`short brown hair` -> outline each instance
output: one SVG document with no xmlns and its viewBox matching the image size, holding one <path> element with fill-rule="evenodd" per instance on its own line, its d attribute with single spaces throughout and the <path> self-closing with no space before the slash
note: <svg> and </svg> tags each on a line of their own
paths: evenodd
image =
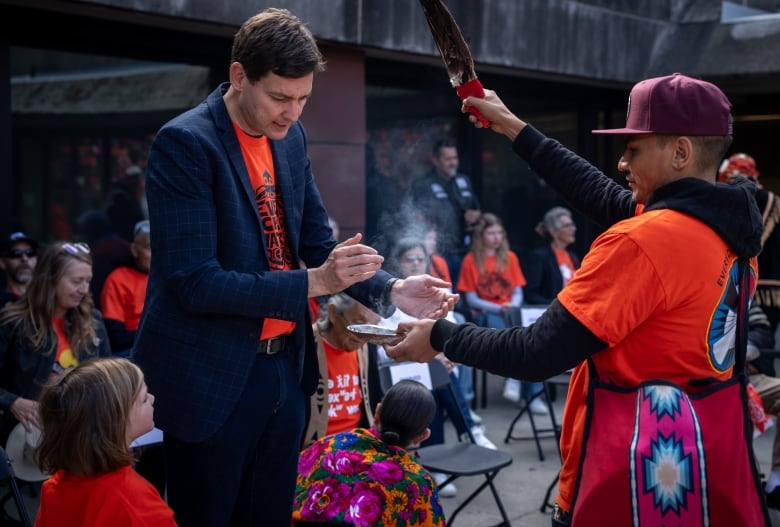
<svg viewBox="0 0 780 527">
<path fill-rule="evenodd" d="M 285 9 L 269 8 L 246 20 L 235 35 L 231 55 L 231 63 L 236 62 L 241 64 L 250 82 L 255 82 L 270 72 L 285 78 L 301 78 L 311 73 L 324 71 L 325 63 L 312 34 L 302 21 Z"/>
</svg>

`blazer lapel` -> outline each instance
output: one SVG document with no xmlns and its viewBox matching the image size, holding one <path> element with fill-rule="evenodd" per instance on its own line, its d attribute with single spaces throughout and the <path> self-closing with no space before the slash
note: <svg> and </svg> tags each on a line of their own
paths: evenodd
<svg viewBox="0 0 780 527">
<path fill-rule="evenodd" d="M 243 193 L 250 204 L 256 218 L 258 227 L 262 234 L 262 223 L 257 205 L 255 192 L 251 184 L 250 179 L 239 143 L 234 130 L 231 125 L 230 129 L 225 131 L 222 137 L 222 141 L 234 170 L 234 175 L 237 181 L 238 186 L 243 189 Z"/>
<path fill-rule="evenodd" d="M 299 236 L 298 229 L 294 227 L 297 223 L 295 219 L 300 212 L 295 204 L 295 197 L 293 194 L 293 188 L 292 177 L 287 159 L 285 153 L 284 140 L 280 141 L 270 141 L 272 152 L 277 186 L 282 198 L 285 218 L 285 227 L 288 243 L 293 257 L 293 261 L 297 263 Z"/>
<path fill-rule="evenodd" d="M 256 201 L 254 190 L 251 185 L 249 175 L 235 131 L 224 101 L 223 96 L 229 87 L 229 83 L 222 83 L 207 99 L 217 128 L 221 133 L 220 139 L 231 163 L 238 188 L 242 189 L 256 217 L 258 229 L 263 237 L 262 225 Z"/>
</svg>

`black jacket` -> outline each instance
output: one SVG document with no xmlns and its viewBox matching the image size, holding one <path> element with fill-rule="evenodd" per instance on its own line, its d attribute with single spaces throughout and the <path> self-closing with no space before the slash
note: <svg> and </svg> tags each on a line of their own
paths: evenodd
<svg viewBox="0 0 780 527">
<path fill-rule="evenodd" d="M 530 252 L 521 262 L 522 269 L 527 283 L 523 288 L 524 302 L 528 304 L 548 304 L 552 302 L 563 287 L 563 280 L 555 253 L 550 245 L 545 245 Z M 580 260 L 573 252 L 567 251 L 576 270 L 580 265 Z"/>
<path fill-rule="evenodd" d="M 36 400 L 43 386 L 50 379 L 56 354 L 47 352 L 51 343 L 48 338 L 41 349 L 36 349 L 31 341 L 24 336 L 18 322 L 9 322 L 0 326 L 0 413 L 0 445 L 4 446 L 8 435 L 17 422 L 10 410 L 11 405 L 20 397 Z M 93 319 L 97 340 L 86 352 L 79 355 L 79 361 L 85 361 L 92 358 L 110 356 L 111 350 L 101 314 L 98 310 L 93 310 Z"/>
</svg>

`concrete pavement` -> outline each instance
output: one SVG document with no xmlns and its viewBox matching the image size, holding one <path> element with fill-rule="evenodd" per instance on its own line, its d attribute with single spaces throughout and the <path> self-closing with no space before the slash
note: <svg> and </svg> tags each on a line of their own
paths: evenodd
<svg viewBox="0 0 780 527">
<path fill-rule="evenodd" d="M 486 408 L 479 408 L 475 411 L 483 418 L 486 434 L 500 449 L 510 452 L 513 457 L 513 464 L 501 470 L 495 480 L 497 490 L 513 527 L 551 527 L 549 507 L 545 513 L 540 512 L 547 487 L 554 479 L 560 467 L 560 463 L 556 446 L 552 438 L 542 439 L 541 444 L 546 460 L 540 462 L 535 444 L 532 440 L 512 441 L 508 444 L 503 443 L 510 423 L 517 413 L 519 406 L 502 398 L 503 378 L 488 374 L 487 381 L 488 404 Z M 487 527 L 500 524 L 502 520 L 490 490 L 486 489 L 457 515 L 452 525 L 463 527 Z M 472 490 L 484 481 L 482 475 L 457 479 L 458 495 L 453 498 L 442 498 L 442 504 L 448 519 L 454 510 Z M 767 433 L 756 439 L 754 444 L 761 471 L 766 475 L 770 469 L 772 444 L 774 433 L 771 428 Z M 528 417 L 524 415 L 515 428 L 515 435 L 530 435 L 531 430 Z M 559 387 L 557 400 L 554 404 L 555 415 L 560 422 L 565 395 Z M 37 506 L 37 500 L 23 490 L 33 519 Z M 445 425 L 445 432 L 448 441 L 456 441 L 454 428 L 448 421 Z M 780 511 L 770 509 L 773 525 L 780 527 Z M 537 427 L 550 427 L 549 417 L 537 416 Z M 14 517 L 13 499 L 5 504 Z M 554 489 L 551 500 L 556 496 Z"/>
</svg>

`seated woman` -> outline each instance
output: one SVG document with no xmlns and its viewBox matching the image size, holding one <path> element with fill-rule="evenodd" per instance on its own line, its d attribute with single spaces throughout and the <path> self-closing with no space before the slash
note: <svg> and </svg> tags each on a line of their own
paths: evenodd
<svg viewBox="0 0 780 527">
<path fill-rule="evenodd" d="M 78 364 L 97 357 L 112 355 L 101 312 L 95 309 L 89 287 L 92 276 L 92 260 L 89 247 L 80 243 L 56 242 L 47 248 L 38 261 L 26 293 L 17 301 L 6 306 L 0 313 L 0 444 L 5 445 L 10 432 L 20 422 L 28 433 L 40 427 L 37 399 L 41 388 L 51 376 L 55 376 Z"/>
<path fill-rule="evenodd" d="M 526 280 L 520 267 L 518 258 L 509 246 L 503 223 L 499 217 L 491 213 L 484 213 L 474 228 L 471 248 L 463 260 L 457 289 L 466 299 L 466 303 L 474 313 L 475 322 L 479 325 L 494 328 L 502 328 L 520 323 L 520 308 L 523 302 L 523 288 L 526 284 Z M 530 400 L 529 410 L 536 414 L 548 414 L 548 409 L 540 397 L 534 397 L 544 389 L 542 383 L 521 383 L 517 379 L 506 378 L 502 396 L 514 402 L 518 402 L 521 396 L 526 403 Z"/>
<path fill-rule="evenodd" d="M 430 426 L 431 434 L 423 446 L 445 443 L 444 418 L 445 413 L 452 415 L 463 412 L 465 423 L 458 419 L 452 420 L 459 438 L 469 433 L 463 424 L 470 429 L 476 443 L 481 446 L 492 449 L 497 448 L 485 434 L 484 428 L 477 425 L 473 418 L 460 386 L 458 375 L 459 366 L 449 361 L 442 352 L 435 357 L 444 364 L 450 374 L 455 398 L 448 389 L 433 390 L 437 404 L 437 412 Z M 430 272 L 430 260 L 424 241 L 414 237 L 405 237 L 396 242 L 386 266 L 397 276 L 405 278 Z M 391 316 L 380 321 L 380 325 L 391 328 L 396 328 L 400 322 L 408 321 L 415 319 L 397 308 Z M 458 490 L 452 482 L 439 488 L 439 497 L 454 497 Z M 448 478 L 443 474 L 433 473 L 434 477 L 439 485 Z M 449 312 L 447 318 L 454 322 L 454 312 Z M 379 347 L 381 358 L 386 358 L 383 348 Z"/>
<path fill-rule="evenodd" d="M 561 290 L 574 275 L 580 264 L 579 258 L 567 248 L 575 242 L 576 226 L 572 218 L 572 213 L 568 209 L 556 206 L 547 211 L 542 219 L 535 228 L 536 232 L 546 240 L 547 244 L 530 252 L 524 261 L 522 268 L 527 281 L 524 291 L 525 301 L 530 304 L 550 304 Z"/>
<path fill-rule="evenodd" d="M 43 426 L 41 441 L 35 453 L 36 462 L 44 472 L 54 473 L 44 484 L 35 527 L 138 527 L 143 526 L 176 527 L 173 512 L 163 500 L 155 488 L 132 468 L 133 455 L 129 443 L 154 428 L 153 411 L 154 396 L 148 392 L 142 371 L 126 358 L 102 358 L 82 363 L 54 379 L 44 388 L 40 398 L 39 411 Z"/>
<path fill-rule="evenodd" d="M 301 453 L 293 511 L 293 526 L 325 525 L 445 526 L 444 516 L 438 497 L 434 480 L 407 450 L 425 440 L 430 433 L 428 426 L 435 412 L 436 403 L 430 391 L 421 383 L 411 380 L 402 380 L 388 390 L 375 412 L 373 428 L 343 432 L 321 438 Z"/>
</svg>

